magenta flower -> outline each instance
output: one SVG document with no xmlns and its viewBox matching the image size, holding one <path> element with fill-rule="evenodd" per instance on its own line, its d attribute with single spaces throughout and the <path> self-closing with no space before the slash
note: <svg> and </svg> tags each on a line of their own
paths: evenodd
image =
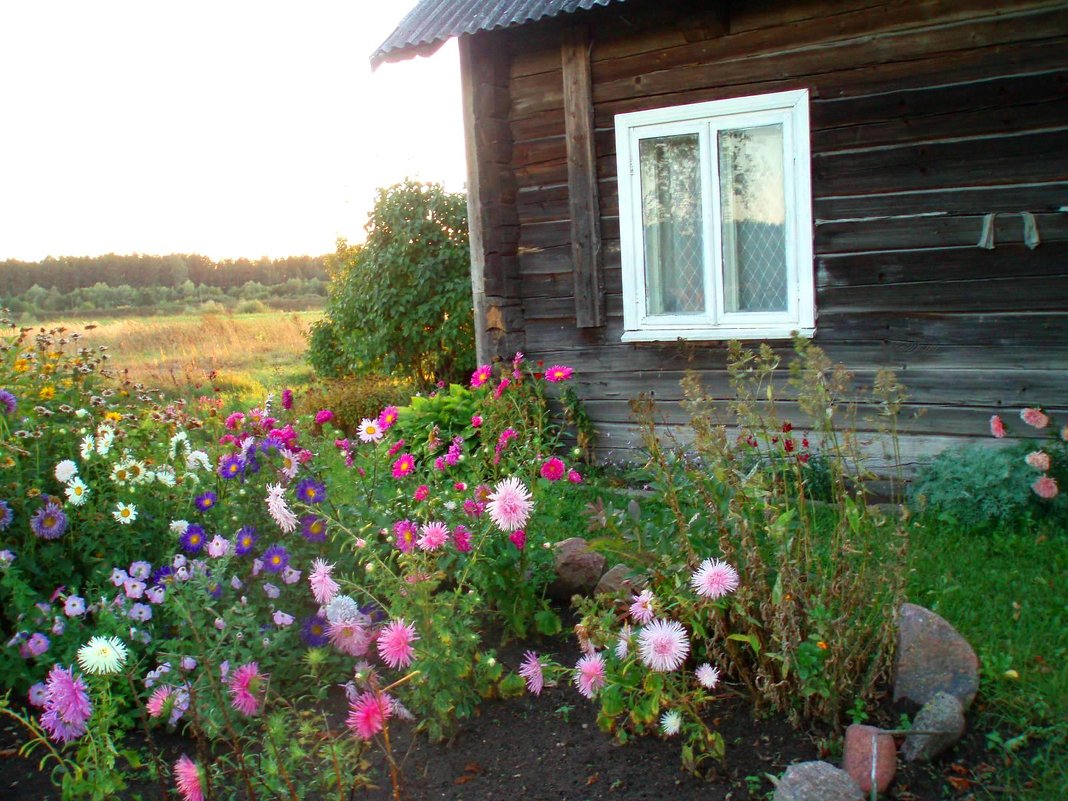
<svg viewBox="0 0 1068 801">
<path fill-rule="evenodd" d="M 261 711 L 262 705 L 261 693 L 264 691 L 265 677 L 260 671 L 257 662 L 249 662 L 239 667 L 232 672 L 229 678 L 228 683 L 233 708 L 245 715 L 250 716 L 256 715 Z"/>
<path fill-rule="evenodd" d="M 532 651 L 527 651 L 524 655 L 524 660 L 521 665 L 518 674 L 525 679 L 527 688 L 529 692 L 535 695 L 540 695 L 544 686 L 544 678 L 541 663 L 536 653 Z"/>
<path fill-rule="evenodd" d="M 386 406 L 380 413 L 378 417 L 378 424 L 382 431 L 386 431 L 396 423 L 400 412 L 396 406 Z"/>
<path fill-rule="evenodd" d="M 709 559 L 704 560 L 691 578 L 691 585 L 698 595 L 712 599 L 717 599 L 737 589 L 739 582 L 739 576 L 734 567 L 718 559 Z"/>
<path fill-rule="evenodd" d="M 526 541 L 526 536 L 525 531 L 521 529 L 518 529 L 509 534 L 509 539 L 516 549 L 520 551 L 524 549 Z"/>
<path fill-rule="evenodd" d="M 470 531 L 464 525 L 457 525 L 452 533 L 453 541 L 458 552 L 465 553 L 471 552 L 472 544 Z"/>
<path fill-rule="evenodd" d="M 346 720 L 347 726 L 361 739 L 368 740 L 383 729 L 386 721 L 392 714 L 392 701 L 388 695 L 372 691 L 368 691 L 359 695 L 350 702 L 350 710 Z"/>
<path fill-rule="evenodd" d="M 492 520 L 501 530 L 510 532 L 523 527 L 529 518 L 533 505 L 529 491 L 517 477 L 512 477 L 499 482 L 496 486 L 493 494 L 489 496 L 488 510 Z"/>
<path fill-rule="evenodd" d="M 1046 500 L 1052 499 L 1058 495 L 1059 489 L 1057 482 L 1053 477 L 1047 475 L 1043 475 L 1030 485 L 1037 496 Z"/>
<path fill-rule="evenodd" d="M 470 386 L 473 388 L 478 388 L 486 384 L 492 376 L 492 367 L 488 364 L 479 366 L 471 377 Z"/>
<path fill-rule="evenodd" d="M 429 495 L 429 488 L 426 484 L 418 486 L 413 495 L 413 499 L 418 502 L 425 501 Z"/>
<path fill-rule="evenodd" d="M 1047 427 L 1050 421 L 1048 416 L 1039 409 L 1035 408 L 1023 408 L 1020 413 L 1021 419 L 1028 425 L 1039 429 Z"/>
<path fill-rule="evenodd" d="M 1006 430 L 1002 418 L 998 415 L 993 415 L 990 419 L 990 428 L 992 436 L 996 438 L 1004 438 L 1006 434 Z"/>
<path fill-rule="evenodd" d="M 482 426 L 483 419 L 480 415 L 476 414 L 471 417 L 470 423 L 473 428 L 478 428 Z"/>
<path fill-rule="evenodd" d="M 582 483 L 583 479 L 582 474 L 577 471 L 573 469 L 568 472 L 568 481 L 575 484 Z"/>
<path fill-rule="evenodd" d="M 502 377 L 498 385 L 493 392 L 494 399 L 499 399 L 503 393 L 511 383 L 507 377 Z"/>
<path fill-rule="evenodd" d="M 315 423 L 320 426 L 334 419 L 334 413 L 328 409 L 322 409 L 315 414 Z"/>
<path fill-rule="evenodd" d="M 292 390 L 288 388 L 283 390 L 281 400 L 283 409 L 288 410 L 292 409 L 294 396 Z"/>
<path fill-rule="evenodd" d="M 545 371 L 545 379 L 550 382 L 555 383 L 572 379 L 573 371 L 571 367 L 558 365 L 553 365 Z"/>
<path fill-rule="evenodd" d="M 413 549 L 416 543 L 416 526 L 412 521 L 406 520 L 399 520 L 393 526 L 395 547 L 403 553 L 408 553 Z"/>
<path fill-rule="evenodd" d="M 543 462 L 540 468 L 540 475 L 544 478 L 550 481 L 557 481 L 564 477 L 566 468 L 564 462 L 556 457 L 551 457 Z"/>
<path fill-rule="evenodd" d="M 400 479 L 405 477 L 413 472 L 415 468 L 415 462 L 414 458 L 411 454 L 405 453 L 400 456 L 392 465 L 392 476 L 396 479 Z"/>
<path fill-rule="evenodd" d="M 660 672 L 672 671 L 681 666 L 689 652 L 689 641 L 685 629 L 675 620 L 656 620 L 642 628 L 638 636 L 638 649 L 643 664 L 655 671 Z"/>
<path fill-rule="evenodd" d="M 634 621 L 640 624 L 645 624 L 652 620 L 655 615 L 655 611 L 653 605 L 655 598 L 651 590 L 646 589 L 634 597 L 629 609 L 629 614 Z"/>
<path fill-rule="evenodd" d="M 587 698 L 592 699 L 598 690 L 605 685 L 605 663 L 602 655 L 597 653 L 580 657 L 575 669 L 574 682 L 579 692 Z"/>
<path fill-rule="evenodd" d="M 406 623 L 402 618 L 389 623 L 380 631 L 377 646 L 380 657 L 390 668 L 407 667 L 411 664 L 414 653 L 411 643 L 419 639 L 413 626 Z"/>
<path fill-rule="evenodd" d="M 204 797 L 201 782 L 200 772 L 196 764 L 186 755 L 182 754 L 174 765 L 174 774 L 177 788 L 183 801 L 203 801 Z"/>
<path fill-rule="evenodd" d="M 448 528 L 444 522 L 436 521 L 421 526 L 421 534 L 417 542 L 418 547 L 424 551 L 432 551 L 441 547 L 447 543 L 449 536 Z"/>
<path fill-rule="evenodd" d="M 336 596 L 340 586 L 331 578 L 334 565 L 326 562 L 322 559 L 317 558 L 313 562 L 309 580 L 313 596 L 320 605 L 328 604 Z"/>
</svg>

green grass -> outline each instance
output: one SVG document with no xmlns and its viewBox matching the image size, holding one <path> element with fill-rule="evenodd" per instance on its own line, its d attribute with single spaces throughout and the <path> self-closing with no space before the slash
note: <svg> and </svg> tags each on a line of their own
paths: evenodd
<svg viewBox="0 0 1068 801">
<path fill-rule="evenodd" d="M 974 646 L 982 663 L 982 685 L 972 725 L 985 733 L 991 749 L 989 763 L 1000 766 L 996 784 L 1009 787 L 1009 793 L 976 788 L 978 798 L 1048 799 L 1068 797 L 1068 582 L 1068 539 L 1063 531 L 1034 529 L 1012 534 L 981 536 L 942 524 L 933 524 L 913 535 L 909 599 L 942 615 Z"/>
</svg>

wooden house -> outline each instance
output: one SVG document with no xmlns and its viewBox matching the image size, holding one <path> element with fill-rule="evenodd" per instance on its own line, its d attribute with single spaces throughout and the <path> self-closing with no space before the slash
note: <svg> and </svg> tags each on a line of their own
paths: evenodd
<svg viewBox="0 0 1068 801">
<path fill-rule="evenodd" d="M 726 340 L 767 341 L 786 352 L 792 331 L 802 332 L 867 383 L 882 366 L 897 369 L 910 395 L 902 425 L 904 454 L 930 453 L 959 437 L 985 436 L 988 416 L 1033 404 L 1063 410 L 1068 406 L 1068 1 L 1056 0 L 423 0 L 372 57 L 373 65 L 432 51 L 449 37 L 459 37 L 467 145 L 472 266 L 480 361 L 515 353 L 576 368 L 602 457 L 624 457 L 633 440 L 628 399 L 652 391 L 670 422 L 682 422 L 679 380 L 685 368 L 699 369 L 711 394 L 727 397 Z"/>
</svg>

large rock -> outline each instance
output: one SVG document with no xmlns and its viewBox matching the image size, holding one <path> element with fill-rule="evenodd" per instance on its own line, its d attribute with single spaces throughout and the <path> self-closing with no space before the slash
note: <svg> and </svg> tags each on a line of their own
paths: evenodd
<svg viewBox="0 0 1068 801">
<path fill-rule="evenodd" d="M 595 595 L 605 594 L 616 595 L 625 589 L 632 593 L 638 590 L 645 582 L 642 578 L 633 574 L 630 568 L 622 564 L 616 564 L 601 576 L 596 586 Z"/>
<path fill-rule="evenodd" d="M 855 781 L 845 772 L 828 763 L 820 761 L 813 761 L 791 765 L 780 779 L 773 797 L 774 801 L 864 801 L 864 794 Z"/>
<path fill-rule="evenodd" d="M 550 596 L 559 600 L 569 600 L 574 594 L 589 595 L 594 591 L 604 571 L 606 560 L 603 555 L 589 549 L 588 543 L 582 538 L 576 537 L 561 541 L 553 547 L 556 578 L 547 591 Z"/>
<path fill-rule="evenodd" d="M 902 752 L 907 761 L 930 760 L 952 747 L 963 736 L 965 728 L 964 710 L 960 700 L 955 696 L 941 691 L 924 705 L 913 721 L 912 728 L 918 732 L 930 732 L 907 735 Z"/>
<path fill-rule="evenodd" d="M 940 692 L 947 692 L 957 697 L 967 710 L 978 691 L 979 663 L 975 652 L 965 639 L 942 617 L 920 606 L 906 603 L 900 608 L 894 683 L 894 701 L 906 699 L 922 706 Z"/>
<path fill-rule="evenodd" d="M 869 793 L 872 785 L 872 769 L 874 760 L 875 785 L 879 793 L 885 792 L 894 777 L 896 770 L 896 746 L 892 736 L 882 732 L 876 727 L 859 724 L 853 724 L 846 728 L 843 761 L 843 770 L 851 776 L 864 793 Z"/>
</svg>

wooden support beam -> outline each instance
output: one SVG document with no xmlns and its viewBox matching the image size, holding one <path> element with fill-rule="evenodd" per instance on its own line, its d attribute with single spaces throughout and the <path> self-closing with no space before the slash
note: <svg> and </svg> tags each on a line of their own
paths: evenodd
<svg viewBox="0 0 1068 801">
<path fill-rule="evenodd" d="M 580 328 L 602 327 L 605 322 L 605 310 L 602 271 L 603 259 L 596 166 L 590 62 L 591 43 L 587 26 L 575 26 L 565 31 L 561 47 L 569 196 L 576 324 Z"/>
</svg>

